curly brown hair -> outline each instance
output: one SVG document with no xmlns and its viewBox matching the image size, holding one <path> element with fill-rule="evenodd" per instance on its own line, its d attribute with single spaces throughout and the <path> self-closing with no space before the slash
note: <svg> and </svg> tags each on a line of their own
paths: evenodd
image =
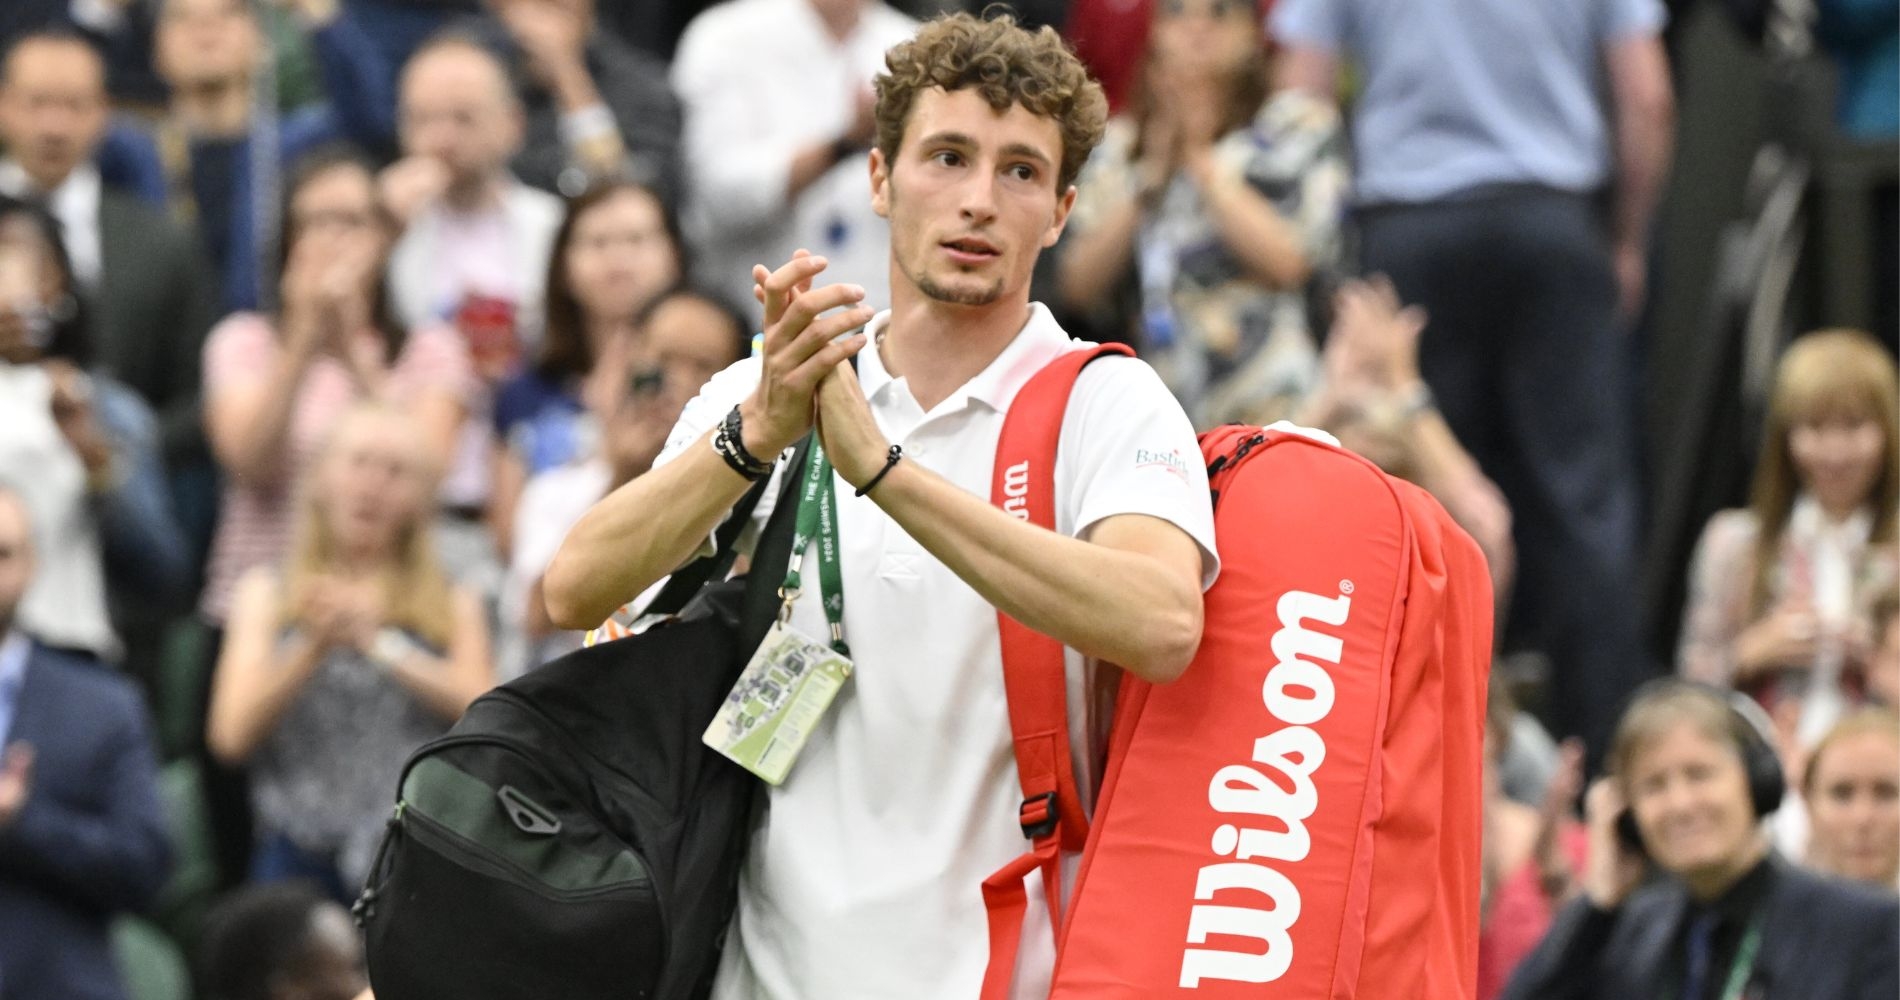
<svg viewBox="0 0 1900 1000">
<path fill-rule="evenodd" d="M 1052 27 L 1045 26 L 1033 33 L 1018 26 L 1012 15 L 1000 12 L 982 19 L 963 13 L 942 16 L 925 24 L 913 39 L 893 47 L 886 56 L 887 72 L 876 77 L 876 144 L 887 162 L 894 161 L 918 93 L 931 87 L 949 91 L 974 87 L 993 109 L 1004 113 L 1013 103 L 1034 114 L 1053 119 L 1060 127 L 1064 149 L 1056 183 L 1059 194 L 1067 190 L 1104 134 L 1108 106 L 1102 89 Z"/>
</svg>

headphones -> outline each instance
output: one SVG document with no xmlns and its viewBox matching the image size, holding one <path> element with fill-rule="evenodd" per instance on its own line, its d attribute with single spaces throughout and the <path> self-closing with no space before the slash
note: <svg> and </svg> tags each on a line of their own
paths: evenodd
<svg viewBox="0 0 1900 1000">
<path fill-rule="evenodd" d="M 1758 821 L 1778 809 L 1786 793 L 1787 785 L 1780 758 L 1774 747 L 1772 722 L 1759 704 L 1745 694 L 1702 682 L 1673 677 L 1663 677 L 1646 682 L 1636 690 L 1625 709 L 1672 692 L 1687 692 L 1716 701 L 1725 706 L 1730 717 L 1730 739 L 1740 754 L 1753 811 Z M 1634 845 L 1641 844 L 1635 828 L 1633 809 L 1626 808 L 1618 819 L 1619 831 Z"/>
</svg>

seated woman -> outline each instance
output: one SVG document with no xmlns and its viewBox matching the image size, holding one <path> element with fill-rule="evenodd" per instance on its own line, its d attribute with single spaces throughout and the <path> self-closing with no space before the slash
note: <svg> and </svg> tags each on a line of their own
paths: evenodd
<svg viewBox="0 0 1900 1000">
<path fill-rule="evenodd" d="M 652 190 L 627 180 L 605 182 L 572 200 L 555 239 L 546 277 L 546 317 L 541 350 L 531 367 L 500 385 L 494 405 L 495 483 L 487 518 L 499 553 L 506 563 L 512 551 L 515 511 L 527 479 L 586 455 L 594 432 L 584 391 L 587 379 L 601 360 L 616 369 L 629 342 L 638 339 L 636 318 L 662 292 L 679 282 L 685 269 L 683 244 L 675 217 Z"/>
<path fill-rule="evenodd" d="M 278 565 L 288 552 L 294 495 L 329 426 L 355 402 L 375 399 L 402 405 L 421 423 L 433 465 L 446 468 L 474 384 L 462 337 L 446 325 L 406 329 L 395 319 L 384 276 L 396 228 L 377 200 L 374 176 L 364 160 L 345 149 L 322 149 L 301 161 L 286 184 L 280 302 L 277 314 L 239 313 L 225 319 L 210 334 L 204 350 L 205 421 L 213 452 L 226 477 L 201 612 L 214 627 L 223 626 L 237 580 L 254 567 Z"/>
<path fill-rule="evenodd" d="M 1756 697 L 1794 737 L 1796 747 L 1812 745 L 1863 693 L 1875 631 L 1869 614 L 1873 598 L 1900 579 L 1896 518 L 1900 516 L 1900 386 L 1893 361 L 1875 340 L 1862 332 L 1835 330 L 1804 335 L 1788 349 L 1778 368 L 1749 507 L 1718 513 L 1705 528 L 1693 558 L 1677 664 L 1685 677 L 1736 687 Z"/>
<path fill-rule="evenodd" d="M 476 595 L 451 585 L 434 555 L 429 510 L 438 467 L 425 435 L 411 415 L 372 405 L 351 411 L 339 422 L 313 468 L 299 505 L 295 547 L 283 567 L 254 569 L 239 583 L 216 672 L 207 733 L 209 748 L 222 762 L 250 764 L 258 838 L 250 875 L 259 881 L 308 876 L 345 902 L 364 881 L 408 753 L 440 732 L 494 682 L 486 619 Z"/>
<path fill-rule="evenodd" d="M 1900 715 L 1888 709 L 1868 708 L 1843 718 L 1812 750 L 1803 774 L 1802 792 L 1809 816 L 1807 864 L 1815 870 L 1890 890 L 1900 889 Z"/>
<path fill-rule="evenodd" d="M 40 209 L 0 195 L 0 480 L 21 496 L 37 529 L 38 571 L 18 610 L 19 627 L 46 643 L 116 660 L 120 646 L 108 611 L 110 595 L 145 608 L 174 608 L 189 585 L 190 557 L 171 511 L 160 460 L 156 419 L 135 393 L 105 377 L 87 374 L 86 315 L 56 221 Z"/>
<path fill-rule="evenodd" d="M 1256 4 L 1248 0 L 1160 0 L 1155 5 L 1142 74 L 1131 114 L 1115 118 L 1077 182 L 1077 196 L 1056 264 L 1060 304 L 1095 321 L 1102 339 L 1129 339 L 1154 366 L 1200 428 L 1228 421 L 1265 422 L 1286 416 L 1314 378 L 1315 346 L 1308 324 L 1306 291 L 1310 278 L 1337 263 L 1349 175 L 1338 114 L 1332 106 L 1293 89 L 1268 97 L 1269 57 Z"/>
<path fill-rule="evenodd" d="M 1676 1000 L 1814 1000 L 1888 1000 L 1900 992 L 1900 901 L 1885 893 L 1815 875 L 1772 854 L 1762 820 L 1780 805 L 1784 781 L 1766 718 L 1752 702 L 1732 692 L 1667 678 L 1641 688 L 1620 721 L 1607 755 L 1613 772 L 1593 785 L 1585 798 L 1588 857 L 1581 874 L 1582 895 L 1563 909 L 1538 947 L 1519 967 L 1503 995 L 1514 1000 L 1608 1000 L 1633 997 L 1670 997 Z"/>
</svg>

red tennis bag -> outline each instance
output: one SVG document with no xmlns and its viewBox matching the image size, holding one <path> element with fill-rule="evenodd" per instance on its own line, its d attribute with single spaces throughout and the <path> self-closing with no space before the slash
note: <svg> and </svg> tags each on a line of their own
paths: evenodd
<svg viewBox="0 0 1900 1000">
<path fill-rule="evenodd" d="M 1030 871 L 1041 870 L 1052 913 L 1060 913 L 1062 857 L 1082 851 L 1059 928 L 1052 1000 L 1153 1000 L 1157 998 L 1469 998 L 1475 995 L 1484 703 L 1491 645 L 1491 583 L 1478 547 L 1428 494 L 1348 452 L 1298 434 L 1231 425 L 1202 435 L 1223 570 L 1206 597 L 1200 650 L 1180 680 L 1157 687 L 1124 674 L 1093 824 L 1080 810 L 1070 760 L 1060 644 L 1002 616 L 1006 681 L 1031 851 L 984 883 L 992 949 L 983 1000 L 1009 997 Z M 996 456 L 995 498 L 1053 525 L 1053 459 L 1069 391 L 1082 366 L 1116 348 L 1067 354 L 1034 377 L 1012 402 Z"/>
</svg>

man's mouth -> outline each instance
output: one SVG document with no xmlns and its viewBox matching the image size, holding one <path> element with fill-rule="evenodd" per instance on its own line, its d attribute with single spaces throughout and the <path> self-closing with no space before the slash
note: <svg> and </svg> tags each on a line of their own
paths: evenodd
<svg viewBox="0 0 1900 1000">
<path fill-rule="evenodd" d="M 972 261 L 986 260 L 999 256 L 1000 252 L 994 245 L 978 237 L 966 237 L 957 239 L 943 241 L 940 245 L 951 252 L 954 256 Z"/>
</svg>

